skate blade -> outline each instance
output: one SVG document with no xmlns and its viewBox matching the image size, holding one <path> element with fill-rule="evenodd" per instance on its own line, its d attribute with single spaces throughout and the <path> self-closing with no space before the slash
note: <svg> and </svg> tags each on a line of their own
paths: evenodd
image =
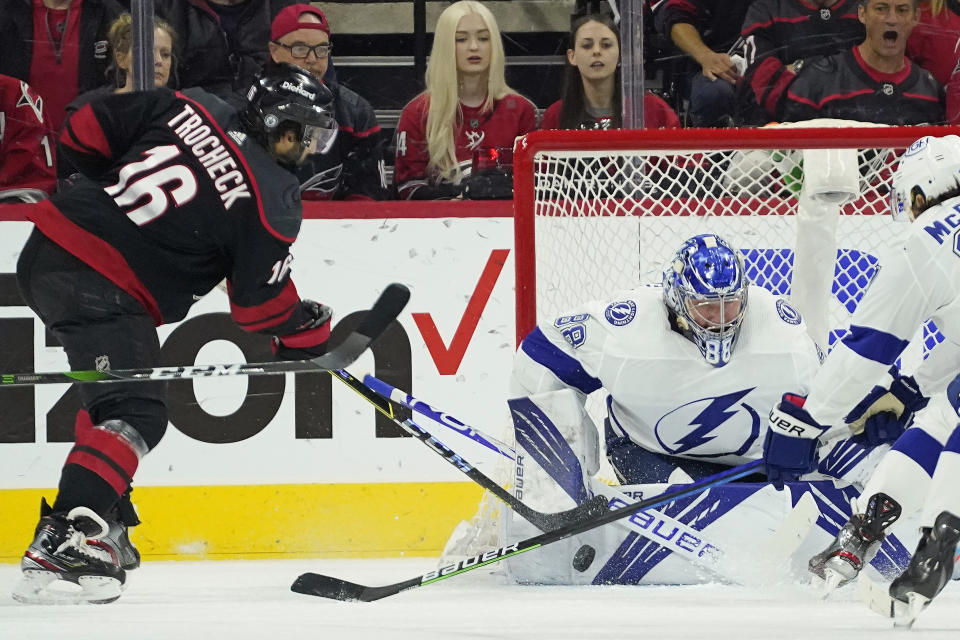
<svg viewBox="0 0 960 640">
<path fill-rule="evenodd" d="M 924 596 L 913 592 L 907 593 L 908 602 L 904 603 L 899 600 L 893 600 L 894 627 L 902 629 L 910 629 L 918 617 L 929 604 L 931 600 Z"/>
<path fill-rule="evenodd" d="M 71 604 L 105 604 L 117 600 L 121 594 L 121 583 L 115 578 L 100 576 L 80 576 L 77 584 L 58 578 L 57 574 L 47 571 L 34 571 L 26 570 L 11 594 L 14 600 L 26 604 L 54 605 Z"/>
<path fill-rule="evenodd" d="M 845 576 L 844 576 L 832 568 L 826 567 L 824 570 L 824 578 L 822 579 L 821 592 L 821 598 L 824 600 L 828 599 L 833 593 L 845 580 Z"/>
<path fill-rule="evenodd" d="M 918 617 L 930 602 L 926 597 L 915 593 L 908 593 L 908 603 L 892 598 L 889 594 L 889 585 L 877 583 L 865 576 L 860 576 L 859 582 L 859 590 L 860 598 L 875 612 L 894 621 L 894 627 L 900 629 L 910 629 Z"/>
</svg>

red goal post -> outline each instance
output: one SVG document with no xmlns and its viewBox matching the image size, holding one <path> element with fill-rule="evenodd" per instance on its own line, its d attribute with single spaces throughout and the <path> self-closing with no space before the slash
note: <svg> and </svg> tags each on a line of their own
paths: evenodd
<svg viewBox="0 0 960 640">
<path fill-rule="evenodd" d="M 686 237 L 710 231 L 725 236 L 743 252 L 751 282 L 795 299 L 814 290 L 814 301 L 798 305 L 807 317 L 824 314 L 825 331 L 838 331 L 861 297 L 875 269 L 877 254 L 900 231 L 889 215 L 889 179 L 903 150 L 920 137 L 960 133 L 960 127 L 859 127 L 852 125 L 806 128 L 775 126 L 753 129 L 682 129 L 583 131 L 540 130 L 517 139 L 514 152 L 514 187 L 517 345 L 539 320 L 545 320 L 586 300 L 601 299 L 614 291 L 659 281 L 659 268 Z"/>
</svg>

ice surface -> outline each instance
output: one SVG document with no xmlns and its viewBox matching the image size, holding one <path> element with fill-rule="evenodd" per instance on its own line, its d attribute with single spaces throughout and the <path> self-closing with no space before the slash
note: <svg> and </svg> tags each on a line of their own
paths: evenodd
<svg viewBox="0 0 960 640">
<path fill-rule="evenodd" d="M 893 630 L 891 623 L 870 611 L 858 600 L 855 587 L 842 589 L 826 602 L 808 588 L 792 587 L 757 589 L 715 585 L 680 587 L 506 587 L 482 569 L 370 603 L 342 603 L 291 593 L 288 586 L 302 571 L 314 571 L 372 585 L 396 582 L 434 568 L 430 559 L 401 560 L 319 560 L 184 562 L 147 562 L 130 576 L 122 599 L 110 605 L 29 606 L 16 603 L 7 595 L 20 574 L 17 565 L 0 564 L 0 640 L 223 640 L 265 639 L 372 640 L 581 639 L 612 640 L 620 639 L 773 640 L 876 640 L 885 637 L 911 640 L 960 638 L 960 587 L 952 582 L 909 632 Z"/>
</svg>

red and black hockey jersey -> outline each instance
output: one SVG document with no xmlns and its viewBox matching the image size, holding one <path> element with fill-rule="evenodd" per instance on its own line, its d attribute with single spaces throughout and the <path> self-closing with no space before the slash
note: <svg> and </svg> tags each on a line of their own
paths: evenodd
<svg viewBox="0 0 960 640">
<path fill-rule="evenodd" d="M 516 137 L 528 133 L 536 128 L 536 112 L 533 104 L 524 97 L 514 94 L 509 94 L 495 102 L 492 110 L 483 112 L 477 107 L 460 106 L 460 116 L 455 126 L 454 137 L 457 159 L 464 176 L 470 174 L 474 150 L 497 147 L 506 147 L 512 149 Z M 426 137 L 426 125 L 429 106 L 429 96 L 425 92 L 412 100 L 403 110 L 398 124 L 395 169 L 395 181 L 400 199 L 422 199 L 421 195 L 415 194 L 419 190 L 428 190 L 437 183 L 436 176 L 428 175 L 427 167 L 429 160 Z"/>
<path fill-rule="evenodd" d="M 869 66 L 863 59 L 857 46 L 845 51 L 805 61 L 803 67 L 787 90 L 779 113 L 781 121 L 799 121 L 817 118 L 834 118 L 893 125 L 937 124 L 944 121 L 943 93 L 940 86 L 929 72 L 906 59 L 903 69 L 896 73 L 883 73 Z"/>
<path fill-rule="evenodd" d="M 741 33 L 742 41 L 738 50 L 748 66 L 745 74 L 744 99 L 753 100 L 766 111 L 764 122 L 772 117 L 783 92 L 793 79 L 793 75 L 785 66 L 798 60 L 845 50 L 865 40 L 865 28 L 858 18 L 857 6 L 860 0 L 836 0 L 830 7 L 819 7 L 806 0 L 757 0 L 748 8 Z"/>
<path fill-rule="evenodd" d="M 52 193 L 56 185 L 56 174 L 54 156 L 55 137 L 43 106 L 43 100 L 26 82 L 0 74 L 0 190 L 15 188 L 30 188 Z"/>
<path fill-rule="evenodd" d="M 299 232 L 301 217 L 299 186 L 293 175 L 282 169 L 260 145 L 240 131 L 236 112 L 222 101 L 198 89 L 179 94 L 164 88 L 151 91 L 108 95 L 81 107 L 66 123 L 60 139 L 65 154 L 84 176 L 67 190 L 31 207 L 28 216 L 41 232 L 138 299 L 159 324 L 182 319 L 191 305 L 227 277 L 233 318 L 244 330 L 287 335 L 308 320 L 301 308 L 299 295 L 289 276 L 289 247 Z"/>
</svg>

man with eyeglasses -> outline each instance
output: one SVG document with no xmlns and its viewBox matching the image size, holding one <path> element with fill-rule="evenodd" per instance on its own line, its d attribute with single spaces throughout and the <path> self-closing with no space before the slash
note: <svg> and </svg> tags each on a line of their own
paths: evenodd
<svg viewBox="0 0 960 640">
<path fill-rule="evenodd" d="M 328 153 L 311 155 L 295 172 L 301 184 L 301 197 L 306 200 L 384 200 L 388 194 L 384 168 L 381 132 L 373 109 L 369 102 L 348 88 L 340 86 L 326 77 L 332 46 L 330 41 L 331 29 L 323 12 L 308 4 L 295 4 L 280 11 L 272 22 L 269 52 L 273 61 L 291 63 L 310 72 L 330 89 L 333 96 L 335 117 L 339 126 L 339 135 Z"/>
</svg>

